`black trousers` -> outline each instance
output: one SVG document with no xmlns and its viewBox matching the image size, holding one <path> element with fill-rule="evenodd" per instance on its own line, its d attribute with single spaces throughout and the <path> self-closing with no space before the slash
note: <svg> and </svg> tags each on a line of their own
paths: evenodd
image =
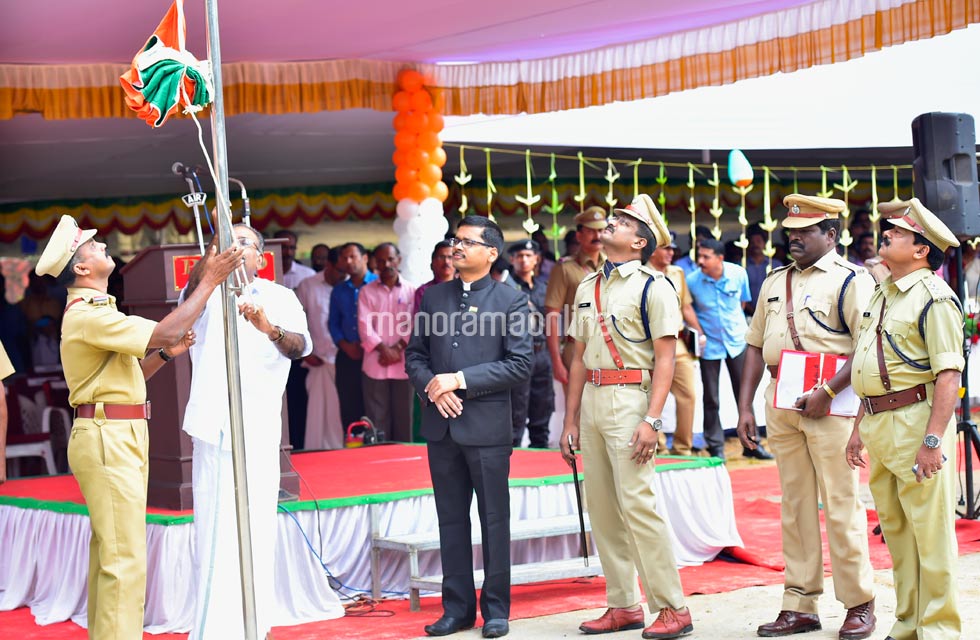
<svg viewBox="0 0 980 640">
<path fill-rule="evenodd" d="M 480 597 L 480 611 L 483 619 L 509 618 L 510 604 L 510 502 L 508 480 L 512 446 L 465 446 L 457 444 L 448 434 L 443 440 L 428 442 L 428 459 L 439 525 L 441 558 L 443 575 L 442 600 L 444 615 L 470 620 L 476 615 L 476 600 L 471 532 L 470 507 L 474 493 L 476 494 L 482 535 L 482 547 L 485 578 Z"/>
<path fill-rule="evenodd" d="M 702 358 L 700 362 L 700 372 L 703 388 L 703 402 L 704 416 L 703 425 L 704 437 L 709 453 L 715 456 L 724 457 L 724 432 L 720 421 L 719 408 L 719 387 L 720 369 L 722 360 L 706 360 Z M 741 353 L 734 357 L 727 357 L 724 361 L 731 380 L 734 395 L 737 401 L 741 384 L 741 375 L 745 362 L 746 352 L 744 348 Z"/>
<path fill-rule="evenodd" d="M 288 423 L 290 444 L 294 450 L 304 449 L 306 426 L 308 397 L 305 384 L 307 369 L 302 367 L 302 360 L 292 360 L 286 387 L 286 392 L 288 412 Z"/>
<path fill-rule="evenodd" d="M 515 447 L 520 446 L 526 428 L 529 432 L 529 446 L 533 448 L 547 448 L 549 443 L 549 423 L 555 408 L 554 388 L 550 355 L 546 348 L 538 349 L 536 344 L 532 364 L 532 375 L 528 382 L 511 388 L 513 443 Z"/>
<path fill-rule="evenodd" d="M 335 380 L 340 404 L 340 410 L 342 425 L 345 432 L 350 424 L 360 420 L 365 414 L 365 409 L 362 388 L 362 360 L 352 360 L 343 350 L 338 350 L 335 366 L 336 376 Z"/>
</svg>

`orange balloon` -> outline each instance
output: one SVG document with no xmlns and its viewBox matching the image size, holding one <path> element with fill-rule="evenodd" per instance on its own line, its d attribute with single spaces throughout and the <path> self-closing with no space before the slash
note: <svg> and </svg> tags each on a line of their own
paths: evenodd
<svg viewBox="0 0 980 640">
<path fill-rule="evenodd" d="M 447 160 L 447 156 L 445 151 L 442 147 L 438 147 L 429 152 L 430 161 L 434 164 L 439 167 L 445 166 Z"/>
<path fill-rule="evenodd" d="M 431 187 L 442 180 L 442 169 L 430 162 L 420 167 L 417 174 L 419 180 Z"/>
<path fill-rule="evenodd" d="M 423 88 L 413 92 L 410 94 L 410 99 L 411 109 L 416 111 L 425 112 L 431 109 L 432 105 L 431 95 Z"/>
<path fill-rule="evenodd" d="M 397 167 L 409 167 L 412 160 L 412 152 L 415 150 L 405 149 L 397 149 L 392 155 L 392 162 Z"/>
<path fill-rule="evenodd" d="M 395 178 L 398 183 L 403 183 L 407 185 L 418 180 L 419 178 L 419 174 L 418 170 L 402 165 L 403 166 L 398 166 L 395 172 Z"/>
<path fill-rule="evenodd" d="M 429 153 L 419 148 L 416 148 L 409 151 L 409 160 L 404 166 L 410 167 L 416 169 L 420 169 L 430 163 Z"/>
<path fill-rule="evenodd" d="M 400 131 L 406 129 L 406 125 L 408 120 L 408 112 L 400 112 L 392 119 L 392 125 L 395 131 Z"/>
<path fill-rule="evenodd" d="M 423 76 L 417 71 L 413 69 L 403 69 L 398 72 L 397 78 L 397 82 L 400 88 L 406 91 L 418 91 L 423 85 Z"/>
<path fill-rule="evenodd" d="M 395 93 L 392 100 L 392 104 L 395 111 L 404 112 L 411 110 L 412 106 L 412 97 L 410 93 L 406 91 L 400 91 Z"/>
<path fill-rule="evenodd" d="M 448 186 L 444 182 L 440 181 L 431 187 L 431 197 L 435 198 L 441 202 L 445 202 L 448 198 L 449 194 Z"/>
<path fill-rule="evenodd" d="M 444 121 L 443 117 L 439 112 L 434 111 L 427 114 L 428 124 L 428 130 L 437 133 L 441 132 L 444 127 Z"/>
<path fill-rule="evenodd" d="M 431 151 L 441 146 L 441 139 L 437 133 L 430 131 L 423 131 L 417 135 L 416 142 L 418 147 L 428 151 Z"/>
<path fill-rule="evenodd" d="M 399 182 L 395 184 L 392 192 L 393 196 L 396 201 L 400 201 L 410 197 L 409 184 Z"/>
<path fill-rule="evenodd" d="M 421 182 L 416 182 L 411 184 L 409 188 L 408 197 L 416 202 L 420 203 L 430 196 L 431 191 L 428 185 Z"/>
<path fill-rule="evenodd" d="M 427 116 L 423 112 L 417 111 L 411 111 L 407 113 L 406 123 L 404 130 L 417 133 L 426 130 L 428 122 Z"/>
<path fill-rule="evenodd" d="M 418 134 L 408 131 L 398 131 L 394 137 L 394 144 L 397 149 L 412 149 L 416 147 L 418 142 Z"/>
</svg>

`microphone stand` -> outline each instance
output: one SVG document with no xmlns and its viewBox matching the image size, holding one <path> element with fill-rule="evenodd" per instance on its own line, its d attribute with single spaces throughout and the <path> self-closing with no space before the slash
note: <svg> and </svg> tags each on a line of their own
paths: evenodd
<svg viewBox="0 0 980 640">
<path fill-rule="evenodd" d="M 977 503 L 977 496 L 974 489 L 973 456 L 975 452 L 980 458 L 980 434 L 976 423 L 972 421 L 968 363 L 971 346 L 969 339 L 964 334 L 964 356 L 965 364 L 962 376 L 962 386 L 964 391 L 960 404 L 960 419 L 957 424 L 957 434 L 963 434 L 963 450 L 965 485 L 959 504 L 965 507 L 963 512 L 957 511 L 957 515 L 964 519 L 973 520 L 980 518 L 980 507 Z M 968 299 L 967 285 L 962 257 L 962 246 L 955 248 L 955 291 L 961 302 L 962 309 L 966 314 Z"/>
<path fill-rule="evenodd" d="M 251 226 L 250 221 L 250 203 L 245 186 L 241 180 L 229 177 L 229 182 L 235 183 L 240 189 L 243 202 L 243 221 L 246 225 Z"/>
</svg>

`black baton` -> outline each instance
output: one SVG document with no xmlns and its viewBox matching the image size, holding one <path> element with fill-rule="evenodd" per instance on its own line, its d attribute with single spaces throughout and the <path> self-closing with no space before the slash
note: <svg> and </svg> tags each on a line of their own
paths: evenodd
<svg viewBox="0 0 980 640">
<path fill-rule="evenodd" d="M 573 439 L 571 434 L 568 434 L 568 441 L 569 449 L 572 456 L 571 461 L 571 465 L 573 473 L 573 480 L 576 498 L 580 528 L 580 535 L 581 553 L 584 560 L 584 565 L 589 567 L 589 558 L 584 519 L 583 506 L 575 456 L 572 443 Z"/>
</svg>

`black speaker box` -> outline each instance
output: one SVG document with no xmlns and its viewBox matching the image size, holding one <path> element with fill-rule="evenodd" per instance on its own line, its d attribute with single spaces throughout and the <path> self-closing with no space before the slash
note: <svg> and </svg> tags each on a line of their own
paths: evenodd
<svg viewBox="0 0 980 640">
<path fill-rule="evenodd" d="M 962 236 L 980 236 L 980 199 L 976 155 L 976 135 L 974 118 L 970 114 L 933 112 L 917 116 L 911 124 L 914 152 L 913 171 L 915 196 L 944 222 L 955 235 Z"/>
</svg>

